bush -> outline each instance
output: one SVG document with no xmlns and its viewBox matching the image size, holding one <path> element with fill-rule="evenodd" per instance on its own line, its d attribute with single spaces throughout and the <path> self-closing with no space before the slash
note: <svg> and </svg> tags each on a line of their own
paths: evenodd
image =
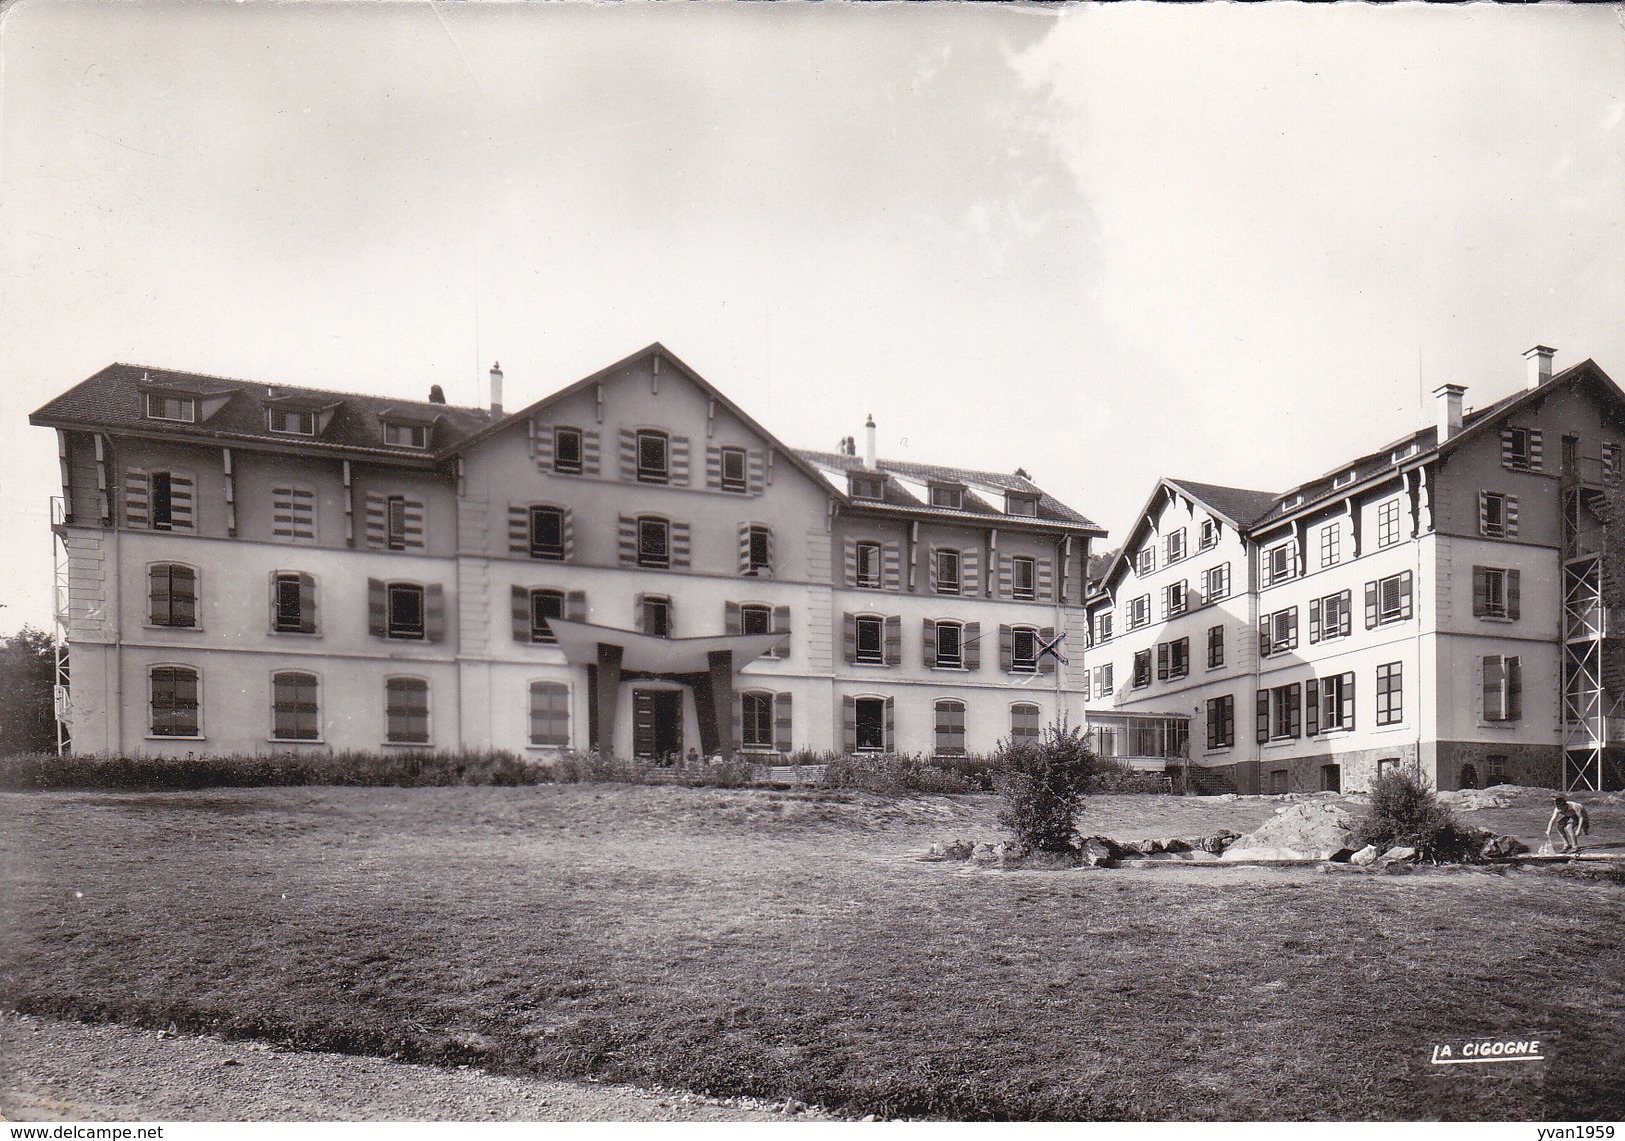
<svg viewBox="0 0 1625 1141">
<path fill-rule="evenodd" d="M 1380 776 L 1371 788 L 1369 805 L 1356 830 L 1356 843 L 1371 845 L 1382 851 L 1398 846 L 1415 848 L 1421 857 L 1429 860 L 1455 862 L 1476 858 L 1478 834 L 1457 824 L 1448 807 L 1439 802 L 1434 792 L 1408 771 L 1391 771 Z"/>
<path fill-rule="evenodd" d="M 949 759 L 929 759 L 907 754 L 858 754 L 850 756 L 831 755 L 825 762 L 824 776 L 817 782 L 820 787 L 859 789 L 872 792 L 890 794 L 917 792 L 954 794 L 981 791 L 984 785 L 969 775 L 978 763 L 991 770 L 991 764 L 980 758 L 953 758 L 965 768 L 960 772 L 948 767 Z"/>
<path fill-rule="evenodd" d="M 1025 847 L 1048 852 L 1065 852 L 1076 848 L 1077 831 L 1075 820 L 1097 760 L 1081 727 L 1071 727 L 1065 718 L 1046 727 L 1039 741 L 1002 741 L 994 759 L 999 769 L 998 787 L 1004 803 L 999 814 L 999 824 L 1010 829 Z"/>
<path fill-rule="evenodd" d="M 1166 773 L 1141 771 L 1124 761 L 1106 758 L 1097 758 L 1095 768 L 1088 781 L 1087 793 L 1137 794 L 1162 794 L 1172 791 L 1172 778 Z"/>
</svg>

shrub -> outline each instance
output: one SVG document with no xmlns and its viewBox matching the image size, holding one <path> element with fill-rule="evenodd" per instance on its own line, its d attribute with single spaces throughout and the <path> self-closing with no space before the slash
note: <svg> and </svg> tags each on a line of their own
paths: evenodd
<svg viewBox="0 0 1625 1141">
<path fill-rule="evenodd" d="M 1097 761 L 1082 728 L 1070 726 L 1065 718 L 1046 727 L 1039 741 L 1002 741 L 994 758 L 999 770 L 998 787 L 1004 803 L 999 814 L 999 824 L 1010 829 L 1025 847 L 1051 853 L 1073 850 L 1077 836 L 1075 817 L 1081 808 L 1086 787 Z"/>
<path fill-rule="evenodd" d="M 982 787 L 977 781 L 946 766 L 946 762 L 907 754 L 857 754 L 849 756 L 831 756 L 825 763 L 824 774 L 818 785 L 829 788 L 851 788 L 886 794 L 913 792 L 940 793 L 964 793 L 978 791 Z M 971 758 L 954 758 L 970 765 Z"/>
<path fill-rule="evenodd" d="M 1408 771 L 1391 771 L 1381 775 L 1371 788 L 1369 805 L 1356 830 L 1357 844 L 1374 846 L 1383 851 L 1396 846 L 1413 847 L 1424 858 L 1436 861 L 1458 861 L 1475 858 L 1477 834 L 1457 823 L 1448 807 L 1439 802 L 1434 792 Z"/>
<path fill-rule="evenodd" d="M 1161 772 L 1149 772 L 1137 770 L 1131 765 L 1121 760 L 1106 758 L 1097 758 L 1095 767 L 1088 780 L 1087 789 L 1088 793 L 1137 794 L 1156 794 L 1167 793 L 1172 790 L 1172 781 L 1169 775 Z"/>
</svg>

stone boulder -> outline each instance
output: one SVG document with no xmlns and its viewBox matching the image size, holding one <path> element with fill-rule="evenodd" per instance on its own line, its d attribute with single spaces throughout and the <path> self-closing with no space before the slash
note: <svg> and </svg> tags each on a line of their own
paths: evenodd
<svg viewBox="0 0 1625 1141">
<path fill-rule="evenodd" d="M 990 864 L 999 862 L 999 857 L 995 850 L 995 846 L 988 842 L 977 843 L 973 850 L 970 859 L 979 864 L 983 863 Z"/>
<path fill-rule="evenodd" d="M 1395 846 L 1384 852 L 1378 861 L 1384 865 L 1400 863 L 1417 863 L 1420 857 L 1417 849 L 1409 846 Z"/>
<path fill-rule="evenodd" d="M 1495 859 L 1508 858 L 1526 853 L 1530 851 L 1528 846 L 1514 837 L 1502 835 L 1491 834 L 1483 843 L 1480 849 L 1480 857 L 1484 859 Z"/>
<path fill-rule="evenodd" d="M 1252 833 L 1234 841 L 1223 852 L 1223 860 L 1325 860 L 1342 849 L 1353 847 L 1356 819 L 1344 806 L 1316 798 L 1285 805 L 1281 811 Z"/>
<path fill-rule="evenodd" d="M 1357 866 L 1369 866 L 1375 863 L 1381 854 L 1376 846 L 1368 844 L 1351 855 L 1348 862 Z"/>
<path fill-rule="evenodd" d="M 927 853 L 921 856 L 920 860 L 932 862 L 953 861 L 961 861 L 969 859 L 975 850 L 975 846 L 966 840 L 956 840 L 945 845 L 940 843 L 933 844 Z"/>
<path fill-rule="evenodd" d="M 1084 840 L 1080 847 L 1080 862 L 1087 867 L 1115 867 L 1120 861 L 1112 849 L 1116 846 L 1099 837 L 1091 837 Z"/>
</svg>

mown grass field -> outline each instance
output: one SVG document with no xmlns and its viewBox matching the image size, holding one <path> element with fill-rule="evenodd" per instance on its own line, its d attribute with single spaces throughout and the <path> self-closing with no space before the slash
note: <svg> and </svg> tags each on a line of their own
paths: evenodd
<svg viewBox="0 0 1625 1141">
<path fill-rule="evenodd" d="M 577 785 L 517 788 L 239 789 L 177 793 L 3 793 L 0 1000 L 29 1012 L 224 1031 L 309 1046 L 819 1102 L 845 1112 L 973 1118 L 1321 1118 L 1588 1119 L 1625 1113 L 1625 884 L 1534 872 L 1351 876 L 1288 868 L 982 872 L 913 858 L 934 840 L 995 838 L 993 799 Z M 1277 807 L 1269 801 L 1193 802 L 1157 797 L 1094 797 L 1087 810 L 1089 829 L 1128 838 L 1254 827 Z M 1430 1067 L 1431 1045 L 1475 1036 L 1537 1037 L 1547 1044 L 1547 1063 Z M 1478 824 L 1527 833 L 1539 806 Z"/>
</svg>

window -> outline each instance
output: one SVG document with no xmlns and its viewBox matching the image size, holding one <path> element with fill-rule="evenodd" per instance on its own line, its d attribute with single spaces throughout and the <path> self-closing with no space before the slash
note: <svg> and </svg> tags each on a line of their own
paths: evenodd
<svg viewBox="0 0 1625 1141">
<path fill-rule="evenodd" d="M 1258 691 L 1258 738 L 1260 742 L 1298 738 L 1301 734 L 1301 715 L 1302 687 L 1295 683 Z"/>
<path fill-rule="evenodd" d="M 1149 621 L 1149 593 L 1130 600 L 1127 610 L 1127 629 L 1133 630 L 1147 625 Z"/>
<path fill-rule="evenodd" d="M 1298 648 L 1298 614 L 1296 606 L 1265 615 L 1260 621 L 1260 654 L 1267 656 Z"/>
<path fill-rule="evenodd" d="M 772 533 L 768 527 L 759 525 L 750 525 L 745 536 L 744 566 L 741 571 L 745 576 L 756 577 L 772 574 Z"/>
<path fill-rule="evenodd" d="M 1320 771 L 1321 783 L 1321 791 L 1326 792 L 1338 793 L 1342 791 L 1341 786 L 1340 765 L 1335 763 L 1321 765 Z"/>
<path fill-rule="evenodd" d="M 561 590 L 539 589 L 529 592 L 529 641 L 538 644 L 556 644 L 557 639 L 549 624 L 551 619 L 564 617 L 565 596 Z"/>
<path fill-rule="evenodd" d="M 883 618 L 871 616 L 860 616 L 855 619 L 856 633 L 856 661 L 860 663 L 873 664 L 885 664 L 884 650 Z"/>
<path fill-rule="evenodd" d="M 1169 565 L 1184 558 L 1186 554 L 1186 532 L 1184 528 L 1180 528 L 1166 535 L 1166 560 Z"/>
<path fill-rule="evenodd" d="M 1185 579 L 1164 585 L 1162 603 L 1164 617 L 1172 617 L 1184 613 L 1187 607 L 1187 585 Z"/>
<path fill-rule="evenodd" d="M 857 751 L 880 752 L 886 748 L 887 741 L 886 720 L 887 699 L 859 697 L 854 701 L 854 713 L 855 729 L 854 744 Z"/>
<path fill-rule="evenodd" d="M 192 397 L 155 393 L 147 393 L 146 399 L 147 418 L 177 422 L 194 423 L 196 418 L 196 399 Z"/>
<path fill-rule="evenodd" d="M 281 407 L 270 409 L 269 422 L 271 431 L 277 433 L 307 436 L 315 436 L 316 416 L 315 411 Z"/>
<path fill-rule="evenodd" d="M 1504 755 L 1489 755 L 1485 757 L 1486 771 L 1485 786 L 1490 787 L 1508 783 L 1508 758 Z"/>
<path fill-rule="evenodd" d="M 963 489 L 959 487 L 950 485 L 932 484 L 930 490 L 931 506 L 937 508 L 959 510 L 963 509 Z"/>
<path fill-rule="evenodd" d="M 663 519 L 652 517 L 641 517 L 637 520 L 638 552 L 637 562 L 640 567 L 665 569 L 670 567 L 670 534 L 669 523 Z"/>
<path fill-rule="evenodd" d="M 861 541 L 856 544 L 856 585 L 861 588 L 879 588 L 881 584 L 881 545 L 876 542 Z"/>
<path fill-rule="evenodd" d="M 1410 570 L 1368 583 L 1365 588 L 1366 625 L 1368 629 L 1398 621 L 1408 620 L 1412 615 L 1412 576 Z"/>
<path fill-rule="evenodd" d="M 1521 607 L 1521 578 L 1519 570 L 1476 566 L 1473 570 L 1473 614 L 1479 617 L 1506 619 L 1516 619 L 1520 617 Z"/>
<path fill-rule="evenodd" d="M 425 744 L 430 740 L 428 722 L 428 682 L 420 678 L 392 677 L 386 680 L 386 743 Z"/>
<path fill-rule="evenodd" d="M 1506 427 L 1501 431 L 1502 445 L 1502 459 L 1504 466 L 1516 470 L 1539 470 L 1541 466 L 1541 433 L 1526 428 Z"/>
<path fill-rule="evenodd" d="M 534 506 L 529 509 L 529 554 L 531 558 L 554 560 L 561 560 L 565 558 L 564 523 L 564 513 L 561 508 L 549 506 Z"/>
<path fill-rule="evenodd" d="M 1109 609 L 1098 613 L 1095 618 L 1096 626 L 1096 644 L 1102 644 L 1110 642 L 1113 637 L 1113 614 Z"/>
<path fill-rule="evenodd" d="M 1496 492 L 1482 492 L 1480 496 L 1480 533 L 1488 537 L 1510 537 L 1517 535 L 1517 501 L 1515 497 Z"/>
<path fill-rule="evenodd" d="M 1390 546 L 1400 541 L 1400 500 L 1393 499 L 1384 502 L 1378 506 L 1378 548 Z"/>
<path fill-rule="evenodd" d="M 149 617 L 151 626 L 160 626 L 191 628 L 196 626 L 196 574 L 193 568 L 177 564 L 155 564 L 149 568 Z"/>
<path fill-rule="evenodd" d="M 1400 758 L 1380 758 L 1377 763 L 1377 776 L 1379 780 L 1385 776 L 1395 774 L 1400 771 Z"/>
<path fill-rule="evenodd" d="M 320 739 L 320 726 L 318 705 L 318 680 L 313 674 L 295 671 L 285 671 L 274 674 L 272 680 L 272 737 L 277 740 L 292 740 L 314 741 Z"/>
<path fill-rule="evenodd" d="M 390 496 L 387 501 L 387 547 L 392 550 L 405 550 L 407 539 L 407 502 L 403 496 Z"/>
<path fill-rule="evenodd" d="M 1333 488 L 1340 488 L 1346 486 L 1355 482 L 1358 477 L 1358 473 L 1357 469 L 1348 469 L 1333 477 Z"/>
<path fill-rule="evenodd" d="M 420 449 L 425 449 L 428 445 L 428 425 L 394 422 L 385 422 L 385 444 Z"/>
<path fill-rule="evenodd" d="M 1151 652 L 1148 648 L 1134 652 L 1132 667 L 1132 687 L 1136 689 L 1148 686 L 1151 680 Z"/>
<path fill-rule="evenodd" d="M 1011 630 L 1012 640 L 1011 672 L 1022 673 L 1034 673 L 1038 671 L 1037 650 L 1037 631 L 1028 627 L 1018 627 Z"/>
<path fill-rule="evenodd" d="M 424 588 L 413 584 L 390 583 L 387 588 L 388 619 L 387 637 L 399 639 L 424 639 L 425 633 Z"/>
<path fill-rule="evenodd" d="M 1228 694 L 1207 700 L 1207 749 L 1227 748 L 1234 746 L 1234 722 L 1235 712 L 1233 695 Z"/>
<path fill-rule="evenodd" d="M 935 626 L 936 648 L 935 668 L 949 668 L 958 669 L 964 667 L 963 646 L 963 629 L 961 625 L 951 622 L 938 622 Z"/>
<path fill-rule="evenodd" d="M 1295 575 L 1296 568 L 1295 543 L 1290 541 L 1271 547 L 1264 552 L 1264 585 L 1269 586 L 1292 579 Z"/>
<path fill-rule="evenodd" d="M 1013 516 L 1035 517 L 1038 512 L 1038 498 L 1031 495 L 1013 492 L 1007 492 L 1005 497 L 1006 503 L 1006 513 Z"/>
<path fill-rule="evenodd" d="M 171 473 L 163 471 L 154 471 L 150 477 L 150 524 L 153 529 L 168 530 L 173 528 L 174 504 L 174 483 Z"/>
<path fill-rule="evenodd" d="M 283 540 L 313 542 L 315 538 L 315 525 L 314 492 L 307 488 L 289 486 L 273 487 L 273 537 Z"/>
<path fill-rule="evenodd" d="M 1608 483 L 1617 483 L 1622 474 L 1621 451 L 1619 444 L 1613 441 L 1603 441 L 1601 445 L 1601 463 L 1603 479 Z"/>
<path fill-rule="evenodd" d="M 1039 705 L 1028 703 L 1017 703 L 1011 706 L 1011 740 L 1018 744 L 1024 741 L 1037 741 L 1041 734 L 1041 711 Z"/>
<path fill-rule="evenodd" d="M 1114 693 L 1114 663 L 1107 663 L 1095 669 L 1095 685 L 1097 696 L 1104 697 Z"/>
<path fill-rule="evenodd" d="M 965 751 L 966 729 L 965 706 L 963 702 L 951 700 L 940 700 L 935 703 L 936 744 L 935 751 L 936 755 L 962 755 Z"/>
<path fill-rule="evenodd" d="M 636 454 L 637 460 L 636 477 L 638 482 L 664 484 L 669 482 L 669 439 L 665 433 L 643 429 L 636 434 Z"/>
<path fill-rule="evenodd" d="M 1493 655 L 1482 658 L 1484 706 L 1484 718 L 1488 721 L 1513 721 L 1521 719 L 1521 659 L 1516 656 L 1503 656 Z"/>
<path fill-rule="evenodd" d="M 1349 635 L 1351 631 L 1351 592 L 1347 590 L 1310 601 L 1310 642 L 1315 643 Z"/>
<path fill-rule="evenodd" d="M 940 549 L 935 552 L 936 574 L 936 593 L 959 595 L 961 587 L 960 566 L 960 553 L 956 550 Z"/>
<path fill-rule="evenodd" d="M 1209 603 L 1224 599 L 1230 595 L 1230 563 L 1223 563 L 1204 571 L 1203 584 L 1204 599 Z"/>
<path fill-rule="evenodd" d="M 276 572 L 273 576 L 273 600 L 272 629 L 280 633 L 316 633 L 315 580 L 311 575 L 299 572 Z"/>
<path fill-rule="evenodd" d="M 150 684 L 151 735 L 157 737 L 200 737 L 199 696 L 199 674 L 194 668 L 180 666 L 159 666 L 151 669 L 149 676 Z"/>
<path fill-rule="evenodd" d="M 757 604 L 745 604 L 740 607 L 741 633 L 747 635 L 768 634 L 774 632 L 772 628 L 772 612 L 769 606 Z"/>
<path fill-rule="evenodd" d="M 558 682 L 534 681 L 529 684 L 529 743 L 534 746 L 555 747 L 567 747 L 569 743 L 569 691 L 566 685 Z"/>
<path fill-rule="evenodd" d="M 1170 641 L 1156 644 L 1157 672 L 1157 680 L 1162 681 L 1176 680 L 1187 676 L 1189 669 L 1189 638 L 1182 638 Z"/>
<path fill-rule="evenodd" d="M 850 491 L 853 498 L 871 500 L 883 500 L 884 484 L 884 477 L 877 475 L 868 475 L 851 472 L 849 476 Z"/>
<path fill-rule="evenodd" d="M 1376 680 L 1376 721 L 1378 725 L 1400 724 L 1403 719 L 1403 688 L 1402 663 L 1395 662 L 1377 667 Z"/>
<path fill-rule="evenodd" d="M 1355 675 L 1351 672 L 1310 680 L 1306 683 L 1307 733 L 1312 736 L 1318 733 L 1353 729 L 1355 714 Z"/>
<path fill-rule="evenodd" d="M 1036 564 L 1034 558 L 1023 556 L 1016 556 L 1011 560 L 1012 576 L 1012 593 L 1015 600 L 1034 600 L 1036 596 Z M 1109 628 L 1110 619 L 1108 615 L 1107 622 Z"/>
<path fill-rule="evenodd" d="M 1219 526 L 1215 520 L 1209 518 L 1203 520 L 1200 527 L 1199 542 L 1199 550 L 1206 550 L 1216 546 L 1219 538 Z"/>
<path fill-rule="evenodd" d="M 1223 666 L 1225 659 L 1225 627 L 1221 624 L 1209 628 L 1207 636 L 1207 665 L 1209 669 Z"/>
<path fill-rule="evenodd" d="M 1341 526 L 1339 522 L 1335 521 L 1326 524 L 1322 527 L 1320 539 L 1320 567 L 1325 568 L 1336 565 L 1340 558 L 1340 548 Z"/>
<path fill-rule="evenodd" d="M 720 484 L 722 490 L 726 492 L 743 493 L 748 492 L 746 450 L 738 447 L 725 447 L 720 450 L 721 467 Z"/>
<path fill-rule="evenodd" d="M 581 474 L 583 470 L 583 435 L 580 429 L 564 426 L 555 426 L 554 431 L 553 470 L 561 474 Z"/>
<path fill-rule="evenodd" d="M 773 703 L 771 694 L 748 692 L 741 695 L 742 733 L 742 744 L 745 749 L 771 750 L 773 746 Z"/>
<path fill-rule="evenodd" d="M 1153 573 L 1156 568 L 1156 555 L 1155 548 L 1149 545 L 1136 553 L 1135 560 L 1136 574 L 1143 576 Z"/>
</svg>

